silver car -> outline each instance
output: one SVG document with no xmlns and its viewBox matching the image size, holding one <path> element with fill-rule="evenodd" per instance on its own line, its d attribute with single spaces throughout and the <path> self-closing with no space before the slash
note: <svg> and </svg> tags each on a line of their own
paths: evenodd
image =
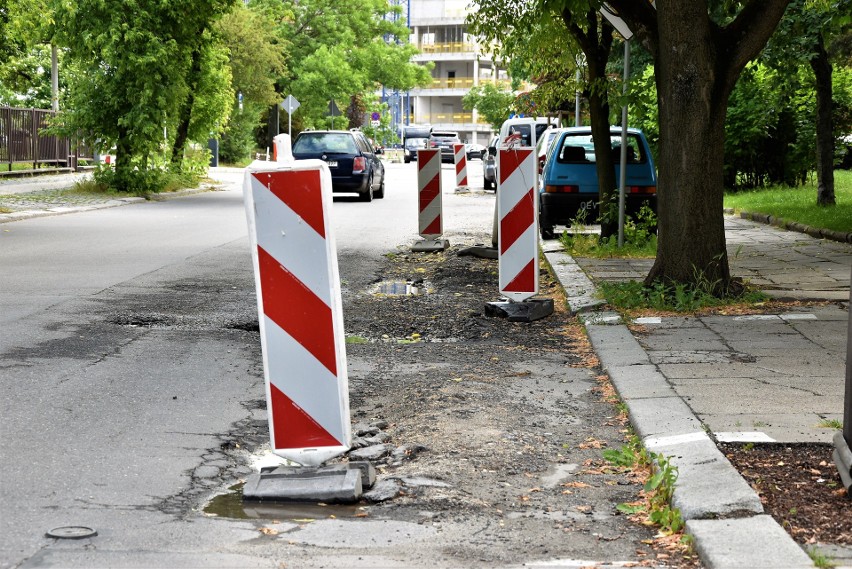
<svg viewBox="0 0 852 569">
<path fill-rule="evenodd" d="M 496 151 L 499 140 L 499 136 L 494 136 L 489 142 L 483 154 L 483 167 L 484 189 L 489 190 L 496 191 L 497 182 L 496 181 Z"/>
</svg>

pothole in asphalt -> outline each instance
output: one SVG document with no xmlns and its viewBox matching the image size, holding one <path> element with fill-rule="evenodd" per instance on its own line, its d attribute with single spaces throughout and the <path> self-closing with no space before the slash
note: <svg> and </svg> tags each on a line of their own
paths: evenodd
<svg viewBox="0 0 852 569">
<path fill-rule="evenodd" d="M 430 293 L 428 285 L 421 280 L 416 281 L 384 281 L 379 283 L 373 287 L 370 293 L 374 295 L 397 296 L 412 296 Z"/>
<path fill-rule="evenodd" d="M 148 315 L 133 314 L 129 315 L 119 315 L 109 320 L 111 323 L 123 326 L 136 327 L 166 327 L 174 324 L 174 319 L 158 315 Z"/>
<path fill-rule="evenodd" d="M 203 508 L 203 512 L 208 515 L 234 519 L 252 519 L 275 520 L 301 522 L 325 519 L 360 519 L 364 517 L 363 512 L 366 507 L 355 504 L 334 504 L 322 505 L 315 503 L 291 503 L 244 501 L 242 493 L 243 483 L 229 487 L 229 492 L 216 496 Z"/>
</svg>

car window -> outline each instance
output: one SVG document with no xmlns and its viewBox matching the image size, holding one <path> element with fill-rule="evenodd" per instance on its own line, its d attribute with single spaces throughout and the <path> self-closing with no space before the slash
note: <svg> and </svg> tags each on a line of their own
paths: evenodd
<svg viewBox="0 0 852 569">
<path fill-rule="evenodd" d="M 557 149 L 556 160 L 560 163 L 595 163 L 596 159 L 593 140 L 591 134 L 566 134 L 561 140 Z M 646 163 L 647 157 L 638 135 L 627 135 L 627 162 L 633 164 Z M 610 141 L 610 145 L 613 158 L 617 165 L 620 159 L 621 135 L 612 135 Z"/>
<path fill-rule="evenodd" d="M 361 151 L 361 152 L 370 154 L 374 153 L 371 146 L 366 138 L 362 135 L 355 135 L 356 142 L 358 147 Z"/>
<path fill-rule="evenodd" d="M 346 133 L 303 133 L 299 136 L 294 144 L 292 149 L 294 153 L 313 153 L 324 152 L 335 153 L 356 154 L 357 150 L 353 135 Z"/>
<path fill-rule="evenodd" d="M 516 125 L 512 125 L 509 129 L 509 136 L 516 135 L 520 135 L 520 146 L 531 146 L 531 130 L 529 124 L 520 124 Z"/>
<path fill-rule="evenodd" d="M 458 141 L 459 139 L 457 132 L 432 132 L 432 138 L 437 140 L 446 141 Z"/>
</svg>

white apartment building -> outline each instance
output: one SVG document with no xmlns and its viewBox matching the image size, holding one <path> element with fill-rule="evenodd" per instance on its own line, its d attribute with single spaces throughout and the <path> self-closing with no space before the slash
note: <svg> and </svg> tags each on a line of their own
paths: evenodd
<svg viewBox="0 0 852 569">
<path fill-rule="evenodd" d="M 486 144 L 492 132 L 491 126 L 479 118 L 476 111 L 465 111 L 462 105 L 462 98 L 473 87 L 492 82 L 508 88 L 509 80 L 507 72 L 466 30 L 465 19 L 468 13 L 469 0 L 408 0 L 407 5 L 412 44 L 417 46 L 421 53 L 413 59 L 417 62 L 434 62 L 432 84 L 411 91 L 405 99 L 408 108 L 406 119 L 410 124 L 431 125 L 434 130 L 452 130 L 458 132 L 462 142 Z"/>
</svg>

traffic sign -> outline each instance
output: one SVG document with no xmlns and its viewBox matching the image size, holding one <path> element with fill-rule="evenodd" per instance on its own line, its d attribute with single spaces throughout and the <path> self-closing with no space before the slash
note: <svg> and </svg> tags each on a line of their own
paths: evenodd
<svg viewBox="0 0 852 569">
<path fill-rule="evenodd" d="M 300 107 L 300 102 L 292 95 L 288 95 L 286 99 L 280 105 L 281 109 L 286 111 L 290 114 Z"/>
</svg>

